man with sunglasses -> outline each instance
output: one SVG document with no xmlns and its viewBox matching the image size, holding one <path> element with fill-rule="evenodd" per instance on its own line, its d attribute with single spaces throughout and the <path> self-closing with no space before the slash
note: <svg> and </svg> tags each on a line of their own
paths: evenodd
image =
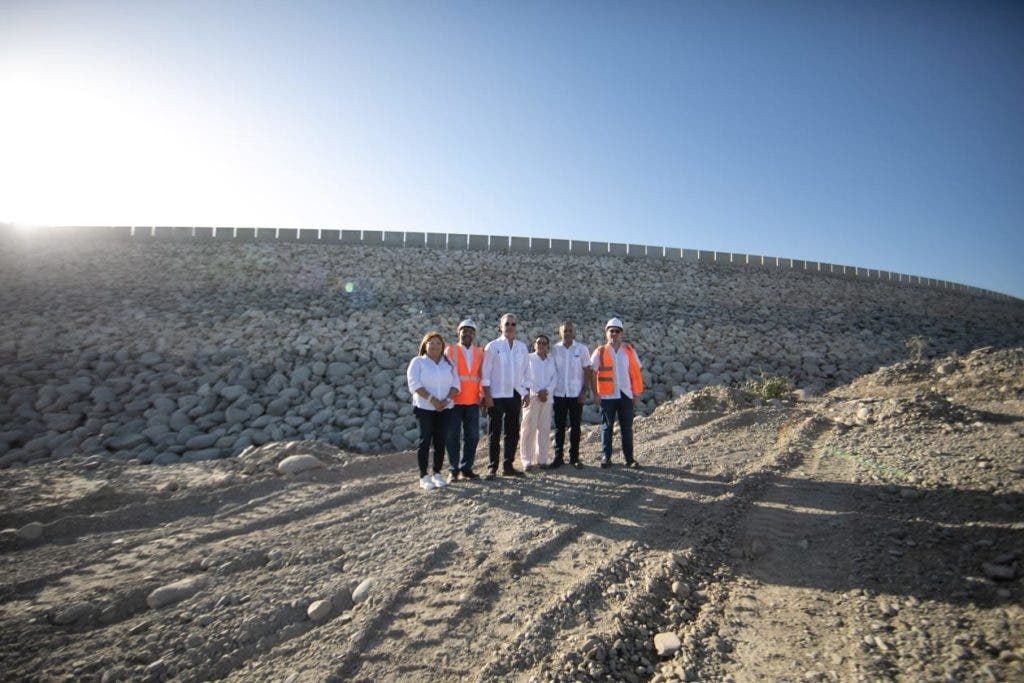
<svg viewBox="0 0 1024 683">
<path fill-rule="evenodd" d="M 619 318 L 614 317 L 607 322 L 605 330 L 607 343 L 598 347 L 591 356 L 593 372 L 592 386 L 595 405 L 602 411 L 602 468 L 611 467 L 612 440 L 615 420 L 619 420 L 623 456 L 627 466 L 632 469 L 641 469 L 633 456 L 633 424 L 634 408 L 639 402 L 643 389 L 642 366 L 632 345 L 622 342 L 624 325 Z"/>
<path fill-rule="evenodd" d="M 505 476 L 524 476 L 523 472 L 515 469 L 513 464 L 520 437 L 521 407 L 529 405 L 530 398 L 525 385 L 525 372 L 529 350 L 523 342 L 516 339 L 517 319 L 515 315 L 507 313 L 501 317 L 499 325 L 501 336 L 485 345 L 481 385 L 484 394 L 483 403 L 488 412 L 489 466 L 486 479 L 494 479 L 497 474 L 501 449 L 502 435 L 504 431 L 504 450 L 501 474 Z"/>
</svg>

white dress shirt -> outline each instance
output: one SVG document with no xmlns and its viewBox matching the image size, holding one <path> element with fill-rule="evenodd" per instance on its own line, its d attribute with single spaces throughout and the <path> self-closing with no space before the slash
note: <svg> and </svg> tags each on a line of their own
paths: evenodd
<svg viewBox="0 0 1024 683">
<path fill-rule="evenodd" d="M 526 396 L 525 373 L 529 350 L 521 340 L 514 340 L 511 349 L 506 338 L 503 336 L 488 343 L 484 349 L 485 353 L 482 369 L 482 387 L 490 387 L 491 398 L 513 398 L 516 391 L 522 396 Z"/>
<path fill-rule="evenodd" d="M 442 355 L 441 360 L 436 363 L 425 354 L 412 359 L 407 370 L 407 384 L 412 397 L 414 407 L 431 411 L 436 411 L 428 398 L 423 398 L 417 393 L 417 389 L 423 388 L 427 390 L 431 397 L 445 401 L 445 408 L 451 407 L 452 403 L 448 396 L 452 388 L 460 389 L 460 383 L 454 366 Z"/>
<path fill-rule="evenodd" d="M 629 377 L 629 356 L 624 342 L 617 351 L 610 344 L 606 345 L 612 357 L 614 372 L 614 391 L 610 394 L 602 394 L 600 398 L 619 398 L 621 393 L 630 398 L 634 398 Z M 598 356 L 601 347 L 597 347 L 591 357 L 591 362 L 596 373 L 600 363 Z M 641 369 L 642 365 L 637 354 L 637 363 Z"/>
<path fill-rule="evenodd" d="M 528 358 L 525 383 L 532 396 L 537 396 L 541 390 L 546 390 L 550 398 L 555 387 L 556 373 L 555 362 L 550 354 L 543 359 L 535 352 L 529 354 Z"/>
<path fill-rule="evenodd" d="M 569 348 L 565 347 L 561 341 L 551 348 L 551 355 L 555 362 L 557 374 L 554 396 L 575 398 L 581 395 L 583 389 L 584 375 L 584 369 L 591 367 L 591 360 L 590 353 L 586 346 L 575 340 Z"/>
</svg>

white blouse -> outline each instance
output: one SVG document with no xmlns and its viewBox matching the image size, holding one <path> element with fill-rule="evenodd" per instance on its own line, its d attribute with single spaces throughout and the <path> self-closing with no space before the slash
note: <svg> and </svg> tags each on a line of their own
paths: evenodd
<svg viewBox="0 0 1024 683">
<path fill-rule="evenodd" d="M 452 404 L 449 398 L 451 388 L 461 389 L 456 369 L 444 356 L 436 363 L 425 354 L 412 359 L 407 370 L 407 384 L 412 397 L 414 407 L 431 411 L 436 410 L 428 398 L 423 398 L 417 393 L 417 389 L 422 388 L 426 389 L 431 397 L 445 401 L 445 408 L 450 408 Z"/>
<path fill-rule="evenodd" d="M 550 354 L 543 359 L 535 352 L 529 355 L 526 370 L 526 384 L 532 396 L 536 396 L 541 390 L 546 390 L 550 397 L 554 391 L 557 375 L 555 361 Z"/>
</svg>

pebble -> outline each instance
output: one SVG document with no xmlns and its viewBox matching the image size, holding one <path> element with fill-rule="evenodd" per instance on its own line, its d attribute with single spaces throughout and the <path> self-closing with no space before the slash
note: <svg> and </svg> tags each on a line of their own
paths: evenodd
<svg viewBox="0 0 1024 683">
<path fill-rule="evenodd" d="M 30 522 L 16 530 L 16 535 L 19 539 L 26 540 L 36 540 L 42 536 L 43 526 L 40 522 Z"/>
<path fill-rule="evenodd" d="M 193 596 L 205 586 L 205 580 L 201 577 L 190 577 L 160 587 L 151 592 L 147 597 L 147 603 L 150 608 L 157 609 L 175 603 Z"/>
<path fill-rule="evenodd" d="M 323 462 L 314 456 L 309 454 L 299 454 L 286 457 L 279 463 L 277 469 L 280 474 L 289 475 L 297 474 L 305 471 L 324 467 Z"/>
<path fill-rule="evenodd" d="M 655 649 L 659 657 L 672 657 L 679 651 L 682 645 L 677 635 L 671 632 L 662 632 L 655 635 L 653 641 Z"/>
<path fill-rule="evenodd" d="M 985 562 L 982 566 L 983 572 L 987 578 L 998 581 L 1009 581 L 1014 579 L 1016 575 L 1016 571 L 1012 565 L 998 564 Z"/>
<path fill-rule="evenodd" d="M 320 623 L 326 620 L 331 611 L 332 605 L 330 599 L 320 599 L 311 603 L 307 609 L 307 615 L 310 620 L 316 623 Z"/>
<path fill-rule="evenodd" d="M 89 602 L 77 602 L 60 611 L 54 618 L 54 622 L 61 625 L 71 624 L 95 615 L 98 612 L 96 606 Z"/>
<path fill-rule="evenodd" d="M 368 598 L 374 584 L 374 578 L 366 578 L 352 591 L 352 600 L 354 604 L 359 604 Z"/>
<path fill-rule="evenodd" d="M 163 659 L 158 659 L 145 667 L 144 674 L 147 679 L 160 679 L 166 671 L 166 664 Z"/>
</svg>

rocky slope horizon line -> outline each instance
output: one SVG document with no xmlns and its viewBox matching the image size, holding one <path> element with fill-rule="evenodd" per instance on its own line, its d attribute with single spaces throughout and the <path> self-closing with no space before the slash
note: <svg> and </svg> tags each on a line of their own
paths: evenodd
<svg viewBox="0 0 1024 683">
<path fill-rule="evenodd" d="M 543 332 L 555 338 L 560 320 L 574 319 L 578 339 L 593 349 L 609 316 L 620 316 L 645 365 L 646 392 L 640 414 L 649 414 L 658 404 L 703 386 L 741 384 L 762 373 L 783 376 L 813 395 L 907 356 L 907 339 L 925 339 L 924 356 L 963 352 L 978 346 L 1012 347 L 1024 344 L 1024 302 L 892 283 L 826 278 L 796 272 L 732 269 L 675 261 L 295 244 L 84 242 L 13 243 L 1 258 L 0 303 L 5 314 L 0 324 L 0 466 L 82 454 L 164 464 L 230 457 L 253 445 L 288 439 L 316 439 L 362 453 L 409 449 L 417 434 L 403 372 L 424 332 L 438 329 L 451 341 L 457 321 L 470 316 L 480 325 L 480 344 L 496 336 L 499 314 L 514 311 L 521 321 L 520 339 Z"/>
</svg>

